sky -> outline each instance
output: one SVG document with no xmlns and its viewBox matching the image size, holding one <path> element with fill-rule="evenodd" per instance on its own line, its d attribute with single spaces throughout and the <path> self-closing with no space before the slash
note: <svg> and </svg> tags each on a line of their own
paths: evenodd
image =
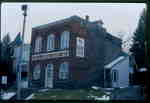
<svg viewBox="0 0 150 103">
<path fill-rule="evenodd" d="M 124 35 L 124 39 L 125 38 L 129 36 L 132 36 L 137 26 L 140 15 L 144 7 L 145 9 L 146 7 L 147 6 L 143 3 L 2 3 L 1 12 L 1 38 L 3 38 L 9 31 L 10 37 L 11 35 L 11 40 L 15 40 L 14 39 L 18 33 L 18 32 L 22 32 L 23 18 L 23 12 L 21 9 L 21 5 L 23 4 L 27 4 L 28 6 L 26 22 L 25 37 L 25 41 L 26 43 L 30 43 L 31 38 L 31 34 L 32 28 L 40 25 L 49 23 L 69 17 L 73 15 L 76 15 L 84 19 L 86 15 L 88 15 L 90 21 L 101 20 L 104 22 L 104 26 L 108 32 L 115 36 L 122 34 Z"/>
</svg>

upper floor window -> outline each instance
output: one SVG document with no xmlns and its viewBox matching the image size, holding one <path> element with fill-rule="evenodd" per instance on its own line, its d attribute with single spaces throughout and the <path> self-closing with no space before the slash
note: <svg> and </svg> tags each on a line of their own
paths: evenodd
<svg viewBox="0 0 150 103">
<path fill-rule="evenodd" d="M 59 74 L 59 79 L 68 79 L 69 73 L 69 69 L 68 71 L 69 67 L 69 64 L 66 62 L 65 62 L 60 65 Z"/>
<path fill-rule="evenodd" d="M 69 48 L 69 44 L 70 34 L 68 31 L 64 31 L 61 35 L 61 49 Z"/>
<path fill-rule="evenodd" d="M 52 34 L 48 36 L 47 45 L 47 50 L 52 51 L 50 50 L 54 50 L 55 46 L 55 36 L 56 35 Z"/>
<path fill-rule="evenodd" d="M 117 70 L 113 70 L 112 73 L 112 78 L 114 82 L 117 82 L 118 78 L 118 71 Z"/>
<path fill-rule="evenodd" d="M 35 80 L 39 80 L 40 78 L 41 71 L 40 66 L 41 65 L 36 65 L 33 71 L 33 79 Z"/>
<path fill-rule="evenodd" d="M 35 52 L 40 52 L 42 48 L 42 39 L 43 38 L 39 37 L 35 40 Z"/>
<path fill-rule="evenodd" d="M 84 52 L 85 44 L 85 40 L 83 38 L 77 37 L 76 44 L 76 56 L 83 57 L 84 57 Z"/>
</svg>

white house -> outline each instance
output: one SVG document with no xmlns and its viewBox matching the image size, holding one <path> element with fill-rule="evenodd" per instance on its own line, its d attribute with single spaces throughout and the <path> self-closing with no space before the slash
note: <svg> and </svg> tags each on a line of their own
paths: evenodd
<svg viewBox="0 0 150 103">
<path fill-rule="evenodd" d="M 132 68 L 129 63 L 129 56 L 121 56 L 119 57 L 110 63 L 106 65 L 105 66 L 105 75 L 104 73 L 105 79 L 105 87 L 110 87 L 117 88 L 128 87 L 129 85 L 129 73 L 132 72 Z"/>
</svg>

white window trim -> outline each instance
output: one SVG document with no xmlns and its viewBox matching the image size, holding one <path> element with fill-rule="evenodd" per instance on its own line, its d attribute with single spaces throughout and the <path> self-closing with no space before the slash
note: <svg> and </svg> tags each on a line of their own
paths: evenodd
<svg viewBox="0 0 150 103">
<path fill-rule="evenodd" d="M 42 37 L 37 37 L 35 41 L 35 49 L 34 50 L 36 53 L 41 52 L 42 48 Z"/>
<path fill-rule="evenodd" d="M 118 80 L 118 74 L 119 76 L 118 70 L 112 70 L 112 78 L 113 82 L 117 82 Z M 115 76 L 116 80 L 115 81 L 114 77 L 114 73 L 116 74 L 116 78 Z"/>
<path fill-rule="evenodd" d="M 76 56 L 83 57 L 85 57 L 85 39 L 83 38 L 77 37 L 76 40 Z M 82 41 L 82 44 L 79 43 L 79 41 Z"/>
<path fill-rule="evenodd" d="M 33 80 L 39 80 L 41 77 L 41 70 L 40 65 L 36 65 L 34 68 L 33 73 Z"/>
<path fill-rule="evenodd" d="M 54 75 L 53 77 L 54 73 L 53 75 L 54 71 L 53 72 L 54 68 L 54 65 L 52 64 L 47 64 L 45 72 L 45 87 L 48 88 L 46 87 L 51 88 L 53 88 L 53 81 Z M 50 78 L 48 78 L 48 70 L 50 70 Z M 50 83 L 50 84 L 47 83 L 51 82 Z M 49 66 L 50 66 L 50 67 L 49 68 Z"/>
<path fill-rule="evenodd" d="M 69 66 L 68 62 L 62 62 L 64 63 L 60 64 L 59 73 L 59 79 L 61 80 L 65 80 L 69 78 Z M 64 69 L 63 66 L 67 67 Z M 63 69 L 65 70 L 62 70 Z"/>
<path fill-rule="evenodd" d="M 64 49 L 69 48 L 70 34 L 70 32 L 69 31 L 65 31 L 64 32 L 63 31 L 61 35 L 61 39 L 60 44 L 61 42 L 60 47 L 62 49 Z"/>
<path fill-rule="evenodd" d="M 55 50 L 55 35 L 54 34 L 50 34 L 49 36 L 48 34 L 47 43 L 47 51 L 51 51 Z"/>
</svg>

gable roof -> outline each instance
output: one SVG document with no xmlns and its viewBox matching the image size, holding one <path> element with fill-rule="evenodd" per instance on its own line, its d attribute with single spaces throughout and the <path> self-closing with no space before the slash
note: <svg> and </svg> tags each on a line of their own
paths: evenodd
<svg viewBox="0 0 150 103">
<path fill-rule="evenodd" d="M 46 28 L 50 26 L 54 26 L 55 25 L 60 24 L 74 20 L 81 21 L 81 20 L 85 21 L 85 20 L 76 15 L 74 15 L 68 18 L 63 19 L 50 23 L 42 25 L 35 27 L 32 28 L 35 29 L 41 29 Z"/>
<path fill-rule="evenodd" d="M 87 27 L 88 29 L 92 29 L 93 30 L 93 28 L 91 26 L 91 24 L 94 25 L 92 24 L 97 25 L 95 24 L 100 23 L 102 26 L 104 24 L 102 20 L 92 21 L 88 21 L 76 15 L 73 15 L 73 16 L 65 18 L 66 19 L 57 20 L 57 21 L 46 24 L 45 24 L 38 26 L 32 28 L 34 29 L 38 29 L 36 30 L 40 29 L 38 30 L 43 29 L 48 28 L 48 27 L 57 25 L 62 24 L 66 22 L 69 22 L 73 20 L 81 22 L 81 20 L 83 24 L 87 24 L 88 26 Z M 114 36 L 107 32 L 106 33 L 105 37 L 107 38 L 112 42 L 118 45 L 121 45 L 121 39 L 118 38 Z"/>
<path fill-rule="evenodd" d="M 125 60 L 125 59 L 128 55 L 125 54 L 120 56 L 119 57 L 108 64 L 105 65 L 104 68 L 111 68 L 115 66 L 115 65 L 120 63 L 121 61 Z"/>
<path fill-rule="evenodd" d="M 126 57 L 123 56 L 122 56 L 118 57 L 118 58 L 114 60 L 110 63 L 104 66 L 106 68 L 111 68 L 120 61 L 124 59 Z"/>
</svg>

